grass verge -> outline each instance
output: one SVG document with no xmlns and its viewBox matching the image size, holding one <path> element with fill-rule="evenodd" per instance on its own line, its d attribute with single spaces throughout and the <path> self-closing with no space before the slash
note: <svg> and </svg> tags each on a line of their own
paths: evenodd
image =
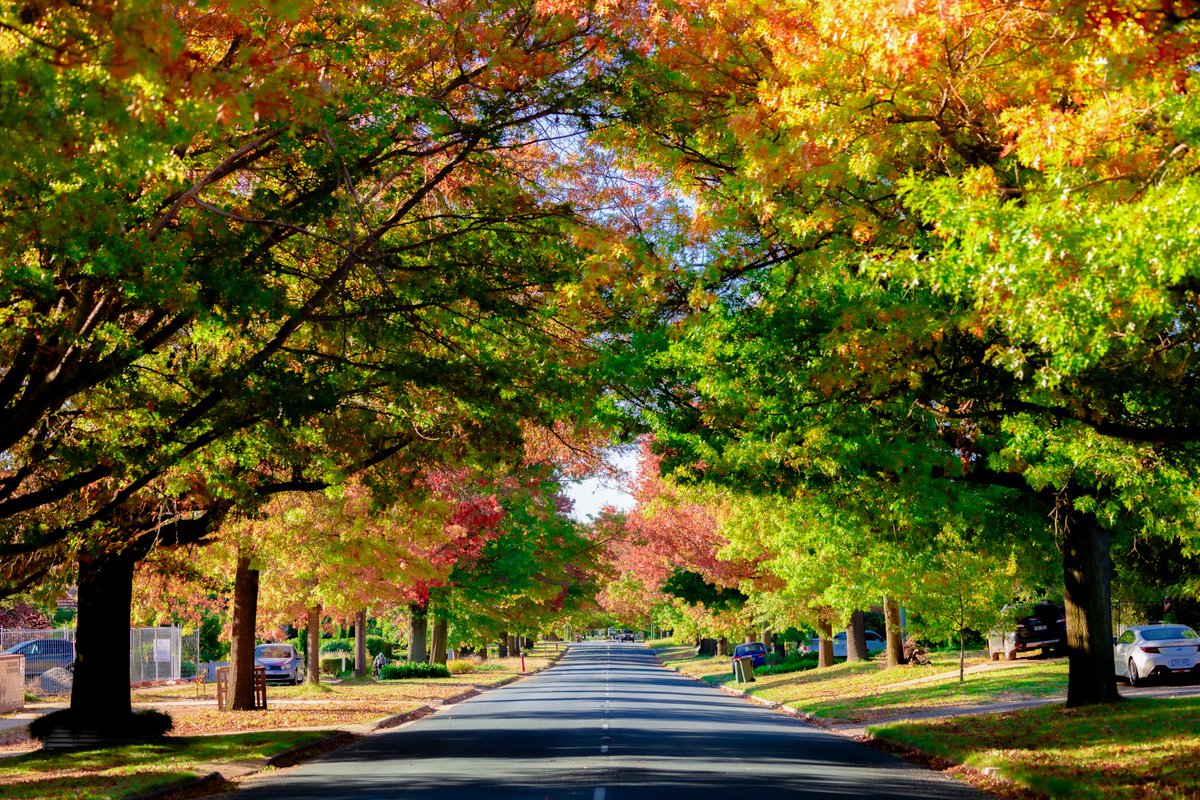
<svg viewBox="0 0 1200 800">
<path fill-rule="evenodd" d="M 840 662 L 829 668 L 756 677 L 753 683 L 738 685 L 731 674 L 728 657 L 695 657 L 691 648 L 666 647 L 659 653 L 664 663 L 713 684 L 734 686 L 762 699 L 784 704 L 817 717 L 858 722 L 873 722 L 937 708 L 1017 701 L 1065 694 L 1068 668 L 1064 660 L 1023 659 L 1016 662 L 990 663 L 977 653 L 966 664 L 984 671 L 966 674 L 963 682 L 957 679 L 957 654 L 935 654 L 930 665 L 912 664 L 889 668 L 878 659 L 852 663 Z"/>
<path fill-rule="evenodd" d="M 1164 699 L 1136 698 L 1111 706 L 1070 709 L 1055 705 L 1004 713 L 872 726 L 869 730 L 879 740 L 902 750 L 911 749 L 978 771 L 996 772 L 998 781 L 959 769 L 951 769 L 992 791 L 1009 797 L 1100 798 L 1151 800 L 1200 797 L 1200 766 L 1195 755 L 1200 751 L 1200 696 Z"/>
<path fill-rule="evenodd" d="M 183 784 L 211 772 L 215 765 L 248 760 L 266 759 L 296 747 L 316 744 L 330 735 L 328 731 L 309 731 L 289 732 L 274 731 L 269 733 L 249 733 L 200 737 L 170 737 L 159 743 L 92 750 L 57 752 L 41 751 L 0 760 L 0 783 L 6 800 L 115 800 Z"/>
</svg>

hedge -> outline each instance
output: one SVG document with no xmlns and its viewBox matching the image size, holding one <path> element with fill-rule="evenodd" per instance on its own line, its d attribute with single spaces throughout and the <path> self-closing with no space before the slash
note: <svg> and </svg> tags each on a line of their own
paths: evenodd
<svg viewBox="0 0 1200 800">
<path fill-rule="evenodd" d="M 448 678 L 452 675 L 445 665 L 440 664 L 416 662 L 403 662 L 401 663 L 384 665 L 381 671 L 381 678 L 385 680 L 408 678 Z"/>
</svg>

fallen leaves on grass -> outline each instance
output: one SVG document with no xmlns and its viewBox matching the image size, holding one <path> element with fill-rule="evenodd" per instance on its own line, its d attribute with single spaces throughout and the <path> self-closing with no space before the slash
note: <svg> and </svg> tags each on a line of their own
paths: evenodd
<svg viewBox="0 0 1200 800">
<path fill-rule="evenodd" d="M 421 703 L 411 701 L 400 703 L 345 702 L 327 705 L 292 705 L 272 707 L 269 701 L 266 710 L 242 711 L 221 711 L 213 707 L 188 706 L 171 708 L 170 713 L 175 723 L 173 732 L 181 737 L 239 731 L 312 728 L 335 728 L 366 723 L 397 714 L 405 713 L 420 707 Z"/>
</svg>

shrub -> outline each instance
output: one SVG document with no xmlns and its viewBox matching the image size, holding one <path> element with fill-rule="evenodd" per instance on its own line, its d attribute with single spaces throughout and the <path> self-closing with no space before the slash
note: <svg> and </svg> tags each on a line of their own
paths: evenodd
<svg viewBox="0 0 1200 800">
<path fill-rule="evenodd" d="M 353 653 L 354 649 L 353 641 L 349 639 L 326 639 L 321 642 L 320 649 L 320 653 L 336 653 L 340 652 Z"/>
<path fill-rule="evenodd" d="M 343 657 L 339 654 L 333 655 L 325 655 L 321 657 L 320 662 L 321 673 L 328 675 L 336 675 L 343 670 Z M 354 660 L 352 656 L 347 655 L 344 662 L 346 670 L 353 671 L 354 665 Z"/>
<path fill-rule="evenodd" d="M 471 659 L 452 659 L 447 661 L 446 667 L 452 675 L 456 675 L 472 673 L 476 672 L 478 668 L 478 662 Z"/>
<path fill-rule="evenodd" d="M 395 653 L 396 643 L 382 636 L 368 635 L 366 641 L 368 651 L 372 657 L 382 651 L 387 659 L 391 659 Z"/>
<path fill-rule="evenodd" d="M 401 663 L 384 665 L 381 672 L 381 678 L 385 680 L 409 678 L 446 678 L 451 677 L 451 673 L 445 665 L 429 663 L 413 662 L 405 662 Z"/>
</svg>

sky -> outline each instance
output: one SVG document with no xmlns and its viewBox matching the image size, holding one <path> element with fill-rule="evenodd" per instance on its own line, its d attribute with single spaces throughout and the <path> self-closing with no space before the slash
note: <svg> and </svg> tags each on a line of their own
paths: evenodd
<svg viewBox="0 0 1200 800">
<path fill-rule="evenodd" d="M 636 476 L 637 460 L 637 447 L 630 446 L 623 448 L 613 448 L 606 457 L 610 464 L 615 465 L 622 472 L 622 477 L 617 479 L 606 479 L 592 478 L 566 483 L 566 494 L 575 502 L 572 514 L 578 521 L 590 521 L 606 506 L 612 506 L 620 510 L 627 510 L 633 506 L 635 498 L 626 490 Z"/>
</svg>

